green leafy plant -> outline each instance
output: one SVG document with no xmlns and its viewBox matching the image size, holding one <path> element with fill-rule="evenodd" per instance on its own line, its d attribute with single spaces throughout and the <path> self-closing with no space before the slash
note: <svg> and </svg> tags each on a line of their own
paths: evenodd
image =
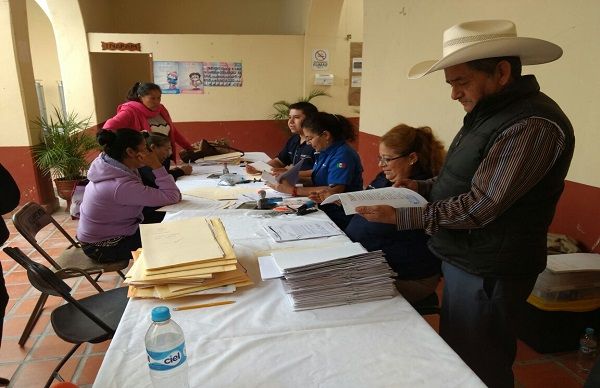
<svg viewBox="0 0 600 388">
<path fill-rule="evenodd" d="M 48 120 L 44 118 L 39 118 L 33 123 L 42 129 L 42 142 L 32 147 L 33 154 L 36 164 L 44 174 L 50 174 L 54 179 L 71 180 L 76 180 L 84 177 L 89 166 L 86 156 L 88 152 L 99 148 L 95 138 L 85 131 L 89 126 L 90 118 L 80 119 L 76 113 L 72 112 L 65 115 L 54 106 L 55 117 Z"/>
<path fill-rule="evenodd" d="M 289 107 L 292 103 L 288 102 L 284 100 L 281 100 L 272 104 L 277 113 L 273 113 L 270 117 L 276 120 L 287 120 L 289 113 Z M 298 98 L 297 102 L 310 102 L 314 98 L 322 96 L 330 96 L 328 93 L 321 89 L 313 89 L 307 97 Z"/>
</svg>

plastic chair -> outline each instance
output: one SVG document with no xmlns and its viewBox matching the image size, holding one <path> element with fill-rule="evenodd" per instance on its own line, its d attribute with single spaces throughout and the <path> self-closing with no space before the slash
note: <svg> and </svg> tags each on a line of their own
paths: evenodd
<svg viewBox="0 0 600 388">
<path fill-rule="evenodd" d="M 434 291 L 433 293 L 421 300 L 414 302 L 411 304 L 420 315 L 425 315 L 440 314 L 439 299 L 436 293 Z"/>
<path fill-rule="evenodd" d="M 33 286 L 44 294 L 62 297 L 67 303 L 56 308 L 51 314 L 51 323 L 57 336 L 66 341 L 76 345 L 67 353 L 53 371 L 44 388 L 49 387 L 55 378 L 60 377 L 59 371 L 82 343 L 99 343 L 112 338 L 120 321 L 128 301 L 127 296 L 127 286 L 103 292 L 78 300 L 74 299 L 70 293 L 72 289 L 51 270 L 43 265 L 32 260 L 28 257 L 18 248 L 5 247 L 3 250 L 18 263 L 26 269 L 30 281 Z"/>
<path fill-rule="evenodd" d="M 127 268 L 130 260 L 124 260 L 108 263 L 96 263 L 84 253 L 79 243 L 68 234 L 53 217 L 49 214 L 38 204 L 30 201 L 14 214 L 12 220 L 18 232 L 47 260 L 58 277 L 64 279 L 74 277 L 83 276 L 99 291 L 103 291 L 96 281 L 105 272 L 117 272 L 124 280 L 125 276 L 120 270 Z M 36 237 L 39 232 L 50 224 L 57 228 L 70 244 L 58 257 L 52 258 L 38 243 Z M 24 346 L 41 314 L 47 299 L 48 294 L 42 293 L 39 298 L 19 340 L 19 345 Z M 94 280 L 90 275 L 97 274 Z"/>
</svg>

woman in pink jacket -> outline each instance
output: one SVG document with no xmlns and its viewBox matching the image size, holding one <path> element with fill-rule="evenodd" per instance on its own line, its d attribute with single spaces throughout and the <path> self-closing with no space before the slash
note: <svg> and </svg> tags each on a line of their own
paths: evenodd
<svg viewBox="0 0 600 388">
<path fill-rule="evenodd" d="M 169 136 L 173 153 L 171 159 L 175 162 L 176 154 L 176 143 L 186 150 L 193 150 L 193 146 L 176 128 L 167 110 L 161 103 L 161 90 L 159 86 L 153 83 L 144 83 L 136 82 L 128 92 L 127 97 L 128 101 L 118 106 L 116 115 L 105 122 L 103 129 L 114 130 L 121 128 L 128 128 L 135 129 L 139 131 L 146 131 L 160 133 Z M 169 160 L 166 160 L 166 167 L 168 171 Z"/>
</svg>

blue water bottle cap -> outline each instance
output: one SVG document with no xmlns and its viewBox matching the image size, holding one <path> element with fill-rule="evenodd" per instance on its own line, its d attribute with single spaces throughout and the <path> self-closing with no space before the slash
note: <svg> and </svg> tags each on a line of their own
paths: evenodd
<svg viewBox="0 0 600 388">
<path fill-rule="evenodd" d="M 171 316 L 169 308 L 165 306 L 159 306 L 154 308 L 153 307 L 151 314 L 152 321 L 157 322 L 162 322 L 167 320 L 171 318 Z"/>
<path fill-rule="evenodd" d="M 592 328 L 586 328 L 585 333 L 589 335 L 593 335 L 594 333 L 594 329 Z"/>
</svg>

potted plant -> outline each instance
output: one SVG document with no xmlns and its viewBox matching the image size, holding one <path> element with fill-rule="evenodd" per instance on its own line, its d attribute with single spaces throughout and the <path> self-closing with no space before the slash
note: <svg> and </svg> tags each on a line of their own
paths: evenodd
<svg viewBox="0 0 600 388">
<path fill-rule="evenodd" d="M 90 118 L 80 119 L 75 112 L 64 114 L 54 106 L 54 119 L 39 118 L 33 123 L 42 129 L 42 142 L 32 147 L 33 156 L 36 164 L 44 174 L 49 174 L 53 179 L 56 186 L 58 196 L 67 201 L 67 211 L 68 211 L 74 186 L 85 177 L 89 164 L 87 157 L 88 152 L 99 148 L 95 138 L 85 131 L 89 126 Z"/>
<path fill-rule="evenodd" d="M 280 100 L 272 104 L 276 111 L 276 112 L 271 115 L 271 118 L 275 120 L 287 120 L 289 113 L 289 106 L 293 103 L 290 103 L 284 100 Z M 310 102 L 314 98 L 322 96 L 330 96 L 328 93 L 321 89 L 313 89 L 307 97 L 300 98 L 297 102 Z"/>
</svg>

